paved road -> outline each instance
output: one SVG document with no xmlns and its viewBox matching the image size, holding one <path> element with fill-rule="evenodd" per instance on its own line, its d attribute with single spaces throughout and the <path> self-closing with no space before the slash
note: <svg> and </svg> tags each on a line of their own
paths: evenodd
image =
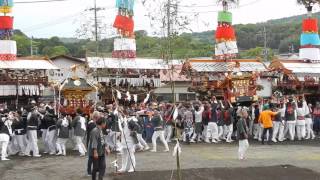
<svg viewBox="0 0 320 180">
<path fill-rule="evenodd" d="M 320 140 L 309 142 L 287 143 L 279 145 L 262 145 L 255 143 L 251 143 L 248 152 L 248 159 L 240 162 L 237 158 L 237 143 L 229 144 L 200 144 L 182 145 L 181 166 L 184 169 L 199 168 L 209 168 L 226 167 L 230 168 L 243 167 L 259 167 L 281 165 L 291 165 L 312 170 L 320 174 Z M 81 179 L 89 179 L 85 174 L 85 168 L 86 158 L 77 156 L 75 152 L 71 152 L 68 156 L 64 157 L 46 156 L 40 158 L 20 157 L 11 157 L 12 161 L 0 162 L 0 179 L 9 180 L 13 179 L 34 180 L 51 180 L 72 179 L 76 180 Z M 163 148 L 160 144 L 158 153 L 144 152 L 136 153 L 137 165 L 137 171 L 150 171 L 171 170 L 176 167 L 176 160 L 171 153 L 160 152 Z M 107 165 L 109 173 L 114 171 L 109 163 L 115 159 L 115 155 L 111 155 L 108 159 Z"/>
</svg>

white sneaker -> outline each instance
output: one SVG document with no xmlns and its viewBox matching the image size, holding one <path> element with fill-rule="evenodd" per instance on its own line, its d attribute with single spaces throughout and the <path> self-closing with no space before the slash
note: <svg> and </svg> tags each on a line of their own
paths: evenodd
<svg viewBox="0 0 320 180">
<path fill-rule="evenodd" d="M 146 151 L 150 149 L 150 147 L 148 146 L 146 147 L 142 150 Z"/>
<path fill-rule="evenodd" d="M 151 152 L 157 152 L 157 151 L 153 149 L 151 150 L 149 151 Z"/>
<path fill-rule="evenodd" d="M 189 142 L 194 143 L 195 143 L 195 141 L 193 139 Z"/>
<path fill-rule="evenodd" d="M 135 171 L 133 170 L 135 169 L 131 169 L 127 171 L 130 173 Z"/>
<path fill-rule="evenodd" d="M 219 143 L 214 139 L 213 138 L 212 143 Z"/>
<path fill-rule="evenodd" d="M 276 143 L 277 143 L 277 140 L 276 139 L 272 139 L 273 142 Z"/>
<path fill-rule="evenodd" d="M 55 152 L 51 152 L 51 153 L 48 154 L 50 155 L 55 155 L 56 153 Z"/>
<path fill-rule="evenodd" d="M 6 161 L 11 160 L 6 158 L 1 158 L 1 161 Z"/>
<path fill-rule="evenodd" d="M 80 154 L 80 157 L 84 157 L 86 155 L 84 154 Z"/>
<path fill-rule="evenodd" d="M 62 153 L 60 152 L 55 155 L 58 156 L 62 155 Z"/>
<path fill-rule="evenodd" d="M 212 143 L 208 140 L 207 140 L 204 142 L 209 144 Z"/>
<path fill-rule="evenodd" d="M 41 157 L 41 155 L 39 154 L 37 155 L 33 155 L 33 157 Z"/>
</svg>

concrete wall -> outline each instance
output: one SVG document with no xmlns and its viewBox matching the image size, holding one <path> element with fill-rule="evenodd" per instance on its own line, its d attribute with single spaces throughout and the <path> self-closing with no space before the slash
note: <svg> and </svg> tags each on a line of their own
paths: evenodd
<svg viewBox="0 0 320 180">
<path fill-rule="evenodd" d="M 180 99 L 180 95 L 183 94 L 194 95 L 196 94 L 192 92 L 188 92 L 188 87 L 192 86 L 191 85 L 191 82 L 176 82 L 174 91 L 175 93 L 176 101 L 183 101 Z M 172 92 L 171 85 L 172 84 L 168 83 L 155 90 L 155 94 L 159 96 L 157 97 L 160 97 L 164 95 L 167 97 L 170 96 L 172 96 Z"/>
</svg>

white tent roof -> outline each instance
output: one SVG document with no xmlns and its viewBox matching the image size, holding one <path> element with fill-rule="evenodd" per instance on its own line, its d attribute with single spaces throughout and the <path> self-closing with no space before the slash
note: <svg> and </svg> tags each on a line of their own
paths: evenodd
<svg viewBox="0 0 320 180">
<path fill-rule="evenodd" d="M 320 63 L 286 63 L 284 62 L 282 63 L 286 69 L 292 70 L 293 73 L 304 73 L 315 74 L 319 74 L 320 72 Z"/>
<path fill-rule="evenodd" d="M 145 59 L 141 58 L 129 59 L 106 58 L 98 57 L 88 57 L 87 60 L 88 64 L 90 68 L 100 68 L 119 69 L 168 69 L 168 65 L 167 64 L 164 60 L 160 59 Z"/>
<path fill-rule="evenodd" d="M 38 69 L 41 70 L 45 70 L 58 69 L 51 61 L 43 59 L 19 59 L 15 60 L 5 61 L 0 61 L 0 69 L 27 69 L 34 70 Z"/>
</svg>

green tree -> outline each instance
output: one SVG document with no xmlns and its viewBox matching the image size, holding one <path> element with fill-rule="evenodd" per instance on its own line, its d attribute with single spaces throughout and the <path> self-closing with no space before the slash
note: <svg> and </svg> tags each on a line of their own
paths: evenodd
<svg viewBox="0 0 320 180">
<path fill-rule="evenodd" d="M 257 48 L 252 48 L 243 52 L 240 54 L 241 58 L 258 58 L 263 59 L 264 57 L 264 53 L 263 55 L 264 48 L 260 47 L 255 47 Z M 274 56 L 274 53 L 272 49 L 269 48 L 267 49 L 268 53 L 267 61 L 269 61 L 273 60 Z"/>
<path fill-rule="evenodd" d="M 15 40 L 17 44 L 17 52 L 19 56 L 26 56 L 30 55 L 30 40 L 25 36 L 20 34 L 16 34 L 13 36 L 13 40 Z"/>
<path fill-rule="evenodd" d="M 65 55 L 69 53 L 68 49 L 64 46 L 56 46 L 52 47 L 46 46 L 48 47 L 45 47 L 43 51 L 44 51 L 45 54 L 43 55 L 46 55 L 50 57 L 52 57 L 60 55 Z"/>
</svg>

